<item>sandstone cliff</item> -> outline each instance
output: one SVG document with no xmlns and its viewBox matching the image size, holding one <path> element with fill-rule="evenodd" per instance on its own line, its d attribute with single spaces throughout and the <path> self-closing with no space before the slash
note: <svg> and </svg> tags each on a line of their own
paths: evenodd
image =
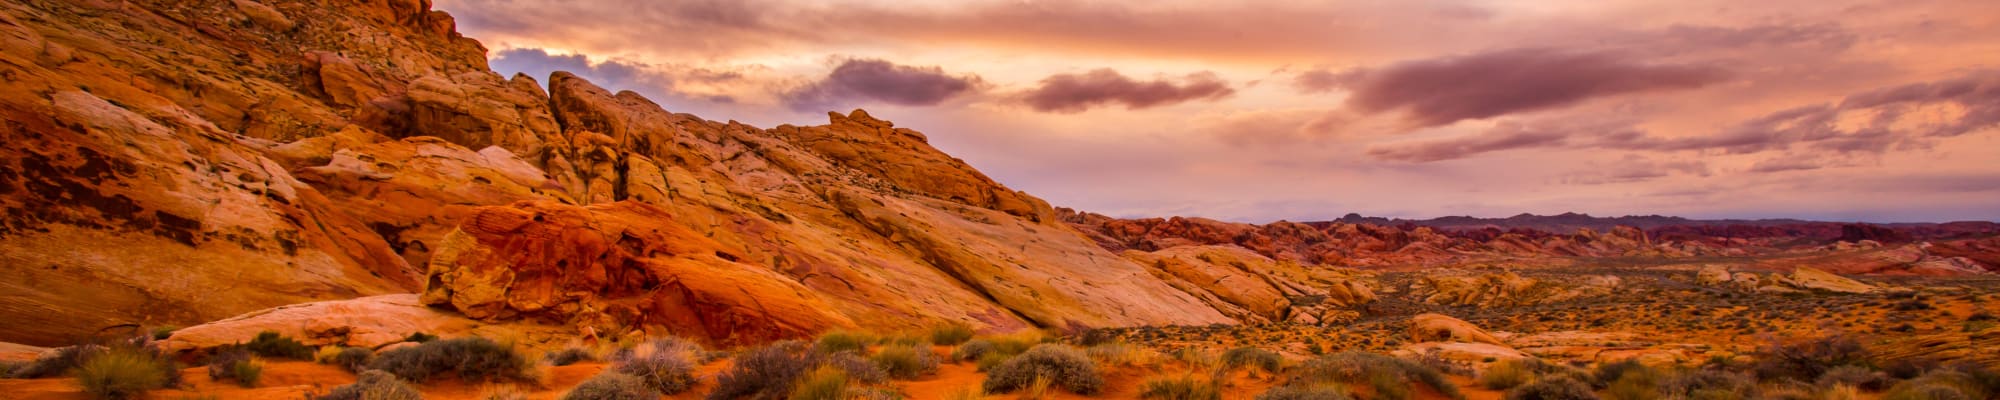
<svg viewBox="0 0 2000 400">
<path fill-rule="evenodd" d="M 635 93 L 607 91 L 571 74 L 503 77 L 488 70 L 482 45 L 455 32 L 452 18 L 421 0 L 17 1 L 0 3 L 0 137 L 11 145 L 0 151 L 0 317 L 17 323 L 0 340 L 46 344 L 118 324 L 192 324 L 288 303 L 423 291 L 423 302 L 485 320 L 527 319 L 602 331 L 676 333 L 728 344 L 796 336 L 831 327 L 860 325 L 892 330 L 952 319 L 991 329 L 1235 322 L 1207 302 L 1158 278 L 1150 267 L 1102 248 L 1057 218 L 1047 202 L 1007 188 L 928 145 L 925 135 L 860 112 L 830 113 L 827 125 L 763 128 L 675 113 Z"/>
</svg>

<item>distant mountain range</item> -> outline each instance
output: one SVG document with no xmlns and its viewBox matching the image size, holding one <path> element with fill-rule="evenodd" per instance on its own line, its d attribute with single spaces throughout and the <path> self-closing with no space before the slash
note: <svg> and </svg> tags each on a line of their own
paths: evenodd
<svg viewBox="0 0 2000 400">
<path fill-rule="evenodd" d="M 1483 218 L 1467 216 L 1451 216 L 1428 219 L 1412 219 L 1369 217 L 1351 213 L 1335 220 L 1317 223 L 1340 223 L 1408 227 L 1428 227 L 1445 232 L 1530 230 L 1554 234 L 1572 233 L 1580 229 L 1590 229 L 1602 232 L 1620 226 L 1636 227 L 1658 237 L 1697 236 L 1724 237 L 1801 237 L 1825 240 L 1849 240 L 1905 241 L 1919 239 L 1939 239 L 2000 234 L 2000 223 L 1985 221 L 1966 221 L 1942 223 L 1898 223 L 1882 224 L 1818 221 L 1794 219 L 1692 219 L 1674 216 L 1649 215 L 1639 216 L 1600 217 L 1570 212 L 1556 215 L 1538 215 L 1525 213 L 1505 218 Z"/>
</svg>

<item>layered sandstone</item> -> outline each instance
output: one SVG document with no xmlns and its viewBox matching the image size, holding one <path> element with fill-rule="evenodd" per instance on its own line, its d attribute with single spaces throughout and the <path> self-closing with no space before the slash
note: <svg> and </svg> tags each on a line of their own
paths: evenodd
<svg viewBox="0 0 2000 400">
<path fill-rule="evenodd" d="M 189 325 L 285 304 L 423 290 L 427 303 L 483 321 L 534 320 L 605 334 L 666 331 L 728 344 L 800 336 L 831 327 L 913 328 L 949 319 L 985 329 L 1236 323 L 1203 297 L 1225 289 L 1175 286 L 1146 265 L 1103 248 L 1057 218 L 1046 202 L 1008 188 L 928 145 L 926 135 L 862 112 L 830 113 L 827 125 L 762 128 L 674 113 L 641 95 L 602 89 L 572 74 L 502 77 L 486 69 L 484 47 L 455 33 L 451 17 L 425 2 L 246 0 L 218 3 L 151 0 L 123 2 L 22 1 L 0 5 L 1 134 L 12 146 L 0 150 L 0 315 L 16 323 L 0 340 L 49 345 L 111 325 Z M 1286 297 L 1360 299 L 1366 289 L 1303 281 L 1280 290 Z M 1292 318 L 1299 306 L 1259 304 L 1260 319 Z"/>
</svg>

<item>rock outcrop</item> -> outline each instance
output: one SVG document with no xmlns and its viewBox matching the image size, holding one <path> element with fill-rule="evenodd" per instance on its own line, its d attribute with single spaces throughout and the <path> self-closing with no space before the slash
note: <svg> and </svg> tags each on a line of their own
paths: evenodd
<svg viewBox="0 0 2000 400">
<path fill-rule="evenodd" d="M 292 0 L 69 2 L 37 0 L 0 4 L 0 136 L 10 143 L 0 159 L 0 317 L 16 323 L 0 340 L 52 345 L 110 325 L 189 325 L 285 304 L 423 291 L 427 302 L 485 322 L 536 320 L 606 334 L 666 331 L 728 344 L 800 336 L 831 327 L 911 328 L 957 320 L 984 329 L 1234 323 L 1217 308 L 1243 300 L 1258 320 L 1330 318 L 1328 310 L 1299 304 L 1320 295 L 1343 303 L 1367 298 L 1365 287 L 1292 278 L 1267 292 L 1228 293 L 1233 300 L 1206 302 L 1213 290 L 1171 285 L 1148 266 L 1103 248 L 1058 218 L 1047 202 L 1008 188 L 928 145 L 926 135 L 862 112 L 830 113 L 827 125 L 761 128 L 671 112 L 639 94 L 607 90 L 566 72 L 547 77 L 547 90 L 532 76 L 501 77 L 487 69 L 483 46 L 454 32 L 454 19 L 421 1 L 327 3 Z"/>
<path fill-rule="evenodd" d="M 1458 342 L 1481 343 L 1502 346 L 1507 345 L 1479 327 L 1463 320 L 1441 314 L 1427 313 L 1411 317 L 1410 321 L 1409 336 L 1416 342 Z"/>
</svg>

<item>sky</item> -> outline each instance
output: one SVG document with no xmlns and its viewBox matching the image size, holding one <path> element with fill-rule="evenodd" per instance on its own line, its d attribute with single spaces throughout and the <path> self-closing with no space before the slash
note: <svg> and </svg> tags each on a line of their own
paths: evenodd
<svg viewBox="0 0 2000 400">
<path fill-rule="evenodd" d="M 435 0 L 456 17 L 461 32 L 486 44 L 495 71 L 545 79 L 552 70 L 571 71 L 609 89 L 638 91 L 672 111 L 763 126 L 825 124 L 826 112 L 858 109 L 927 134 L 931 143 L 1007 185 L 1063 206 L 1120 217 L 1195 216 L 1242 222 L 1327 220 L 1347 214 L 1411 218 L 1466 215 L 1498 218 L 1517 214 L 1674 215 L 1696 218 L 1783 218 L 1883 222 L 2000 220 L 2000 3 L 1991 0 L 1549 1 L 1133 1 Z"/>
</svg>

